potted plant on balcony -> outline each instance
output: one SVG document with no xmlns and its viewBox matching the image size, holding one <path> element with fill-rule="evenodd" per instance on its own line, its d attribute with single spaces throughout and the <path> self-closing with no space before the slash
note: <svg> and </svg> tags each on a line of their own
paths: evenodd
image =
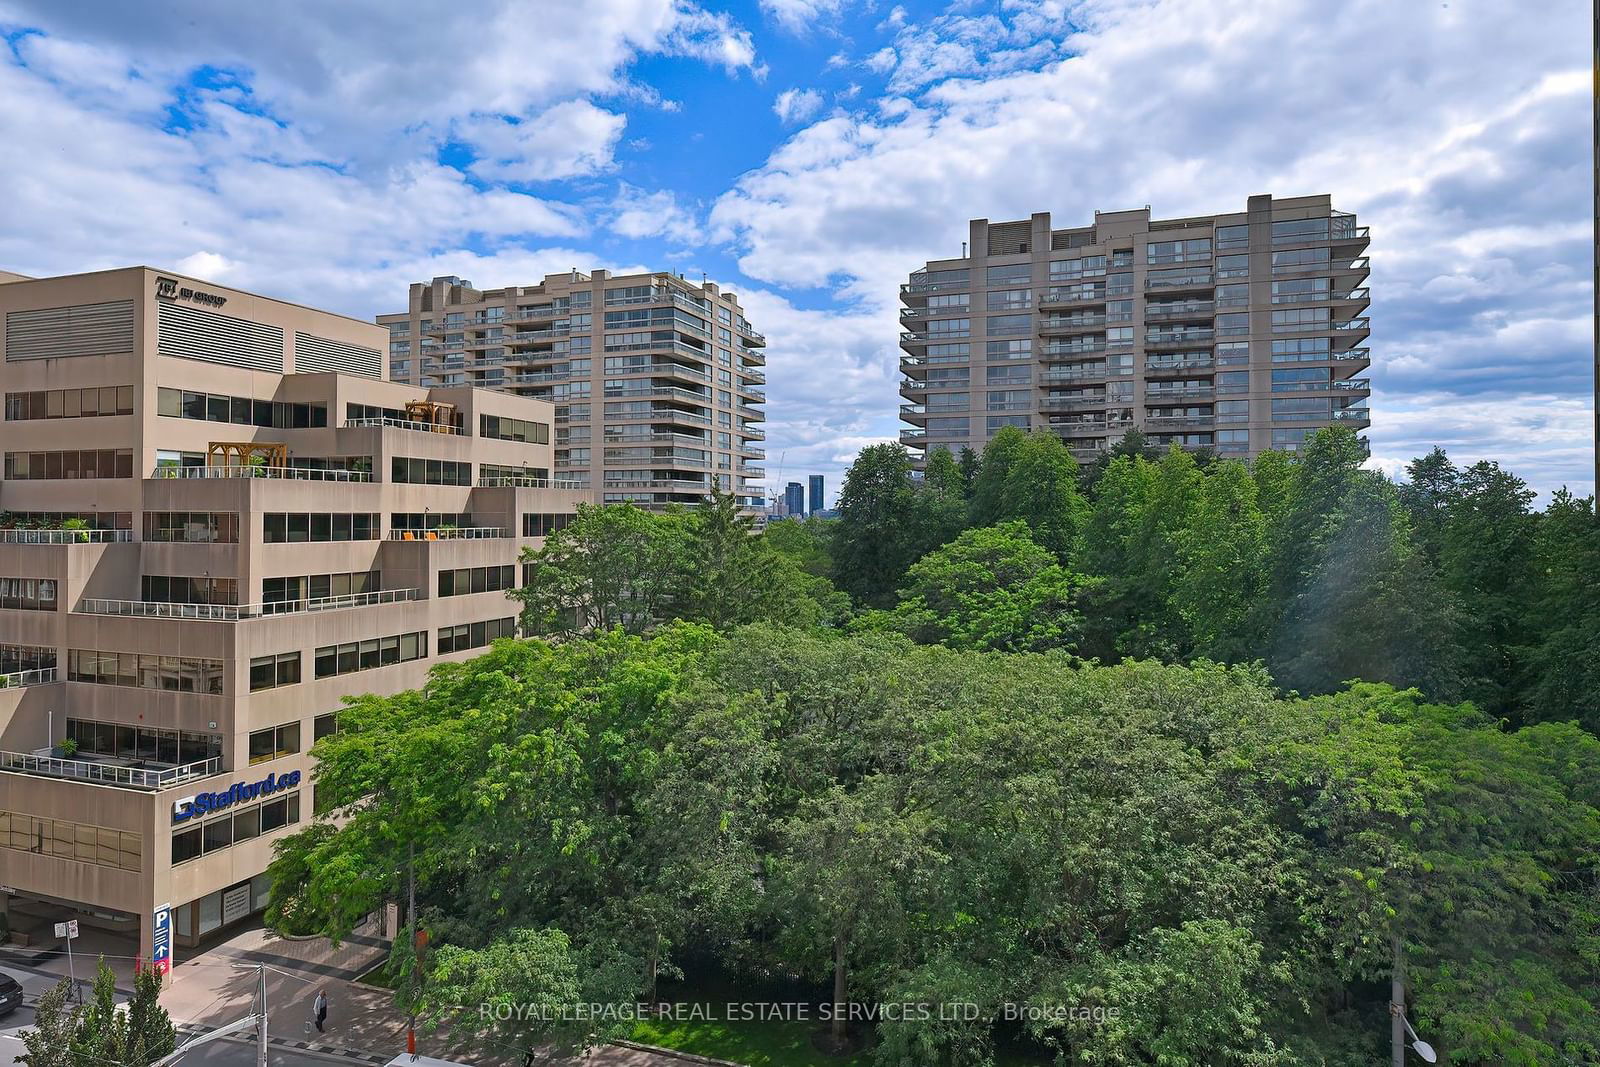
<svg viewBox="0 0 1600 1067">
<path fill-rule="evenodd" d="M 73 737 L 65 737 L 56 748 L 63 758 L 71 759 L 75 757 L 80 749 L 78 743 Z"/>
<path fill-rule="evenodd" d="M 435 536 L 441 538 L 449 538 L 454 536 L 458 529 L 456 525 L 451 523 L 441 523 L 436 529 Z"/>
<path fill-rule="evenodd" d="M 73 517 L 65 520 L 60 527 L 64 530 L 77 532 L 74 540 L 87 543 L 90 539 L 88 522 L 80 517 Z"/>
</svg>

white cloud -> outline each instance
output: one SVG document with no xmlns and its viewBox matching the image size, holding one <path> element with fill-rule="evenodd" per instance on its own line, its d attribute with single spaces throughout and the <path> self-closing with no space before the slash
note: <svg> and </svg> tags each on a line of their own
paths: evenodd
<svg viewBox="0 0 1600 1067">
<path fill-rule="evenodd" d="M 592 174 L 611 168 L 613 151 L 626 123 L 626 117 L 600 108 L 583 99 L 559 103 L 534 116 L 512 122 L 499 116 L 477 116 L 458 125 L 458 135 L 480 155 L 470 168 L 477 177 L 495 181 L 526 182 L 560 179 Z"/>
<path fill-rule="evenodd" d="M 898 56 L 893 46 L 885 46 L 866 58 L 863 63 L 868 69 L 881 74 L 892 70 L 898 62 Z"/>
<path fill-rule="evenodd" d="M 791 88 L 780 93 L 774 101 L 773 110 L 784 124 L 792 124 L 806 121 L 818 113 L 824 105 L 822 94 L 815 89 L 795 89 Z"/>
<path fill-rule="evenodd" d="M 692 214 L 678 204 L 675 196 L 669 189 L 648 193 L 623 183 L 613 204 L 613 212 L 609 220 L 609 228 L 614 232 L 627 238 L 664 237 L 681 244 L 689 244 L 699 239 L 703 232 Z"/>
<path fill-rule="evenodd" d="M 766 15 L 790 33 L 803 34 L 817 28 L 819 24 L 836 18 L 845 6 L 847 0 L 760 0 L 760 7 Z"/>
</svg>

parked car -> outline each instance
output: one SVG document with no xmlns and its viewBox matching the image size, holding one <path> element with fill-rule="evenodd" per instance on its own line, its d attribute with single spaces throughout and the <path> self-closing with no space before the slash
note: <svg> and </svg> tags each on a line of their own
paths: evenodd
<svg viewBox="0 0 1600 1067">
<path fill-rule="evenodd" d="M 23 995 L 22 987 L 17 981 L 6 975 L 0 973 L 0 1016 L 5 1016 L 18 1008 L 22 1005 Z"/>
</svg>

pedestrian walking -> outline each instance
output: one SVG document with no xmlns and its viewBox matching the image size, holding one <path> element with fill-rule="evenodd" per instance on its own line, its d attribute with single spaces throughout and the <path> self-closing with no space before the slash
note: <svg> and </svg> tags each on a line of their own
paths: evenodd
<svg viewBox="0 0 1600 1067">
<path fill-rule="evenodd" d="M 325 1032 L 324 1026 L 328 1011 L 328 999 L 325 990 L 319 989 L 314 999 L 313 1006 L 314 1020 L 319 1033 Z"/>
</svg>

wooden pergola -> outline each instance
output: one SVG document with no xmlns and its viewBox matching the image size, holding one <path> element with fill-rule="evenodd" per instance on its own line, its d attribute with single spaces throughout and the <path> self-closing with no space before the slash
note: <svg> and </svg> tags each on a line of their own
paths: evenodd
<svg viewBox="0 0 1600 1067">
<path fill-rule="evenodd" d="M 451 403 L 425 400 L 407 401 L 405 407 L 407 421 L 426 424 L 439 433 L 455 433 L 454 419 L 455 405 Z"/>
<path fill-rule="evenodd" d="M 250 466 L 259 465 L 271 468 L 287 467 L 287 445 L 283 443 L 263 442 L 213 441 L 208 444 L 207 455 L 207 466 L 212 467 Z"/>
</svg>

